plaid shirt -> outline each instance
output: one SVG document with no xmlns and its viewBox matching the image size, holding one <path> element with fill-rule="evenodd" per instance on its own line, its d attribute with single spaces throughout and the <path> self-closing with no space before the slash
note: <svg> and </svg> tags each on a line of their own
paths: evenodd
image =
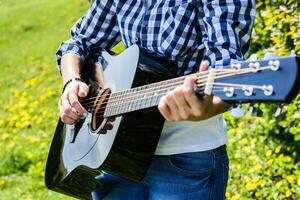
<svg viewBox="0 0 300 200">
<path fill-rule="evenodd" d="M 121 40 L 122 40 L 126 47 L 137 44 L 160 56 L 164 56 L 172 60 L 176 60 L 179 66 L 179 75 L 197 71 L 202 60 L 209 60 L 211 67 L 220 68 L 242 59 L 249 47 L 249 42 L 251 34 L 253 22 L 255 15 L 255 7 L 254 0 L 162 0 L 94 0 L 86 15 L 79 19 L 73 27 L 71 31 L 72 38 L 62 43 L 56 54 L 59 67 L 60 65 L 60 60 L 63 55 L 70 52 L 78 54 L 83 60 L 88 59 L 95 62 L 103 62 L 101 55 L 101 51 L 110 49 Z"/>
</svg>

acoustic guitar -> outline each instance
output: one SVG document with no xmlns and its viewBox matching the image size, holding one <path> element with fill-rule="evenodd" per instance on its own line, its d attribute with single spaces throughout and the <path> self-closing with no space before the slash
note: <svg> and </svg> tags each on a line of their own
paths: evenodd
<svg viewBox="0 0 300 200">
<path fill-rule="evenodd" d="M 107 56 L 108 66 L 104 71 L 104 85 L 100 84 L 99 75 L 99 70 L 95 69 L 93 65 L 88 65 L 84 68 L 89 73 L 83 74 L 85 81 L 92 86 L 89 95 L 80 102 L 88 112 L 73 125 L 66 125 L 59 120 L 55 131 L 46 166 L 45 181 L 46 185 L 49 189 L 81 199 L 91 199 L 91 193 L 96 189 L 106 196 L 117 182 L 123 180 L 139 181 L 143 179 L 154 155 L 164 123 L 164 119 L 158 111 L 157 106 L 161 97 L 171 90 L 183 83 L 185 77 L 190 75 L 177 77 L 177 67 L 176 63 L 150 53 L 146 50 L 133 45 L 118 56 Z M 195 86 L 195 91 L 199 96 L 204 94 L 218 96 L 224 101 L 231 103 L 268 102 L 283 102 L 288 103 L 298 94 L 300 87 L 299 57 L 289 56 L 268 60 L 261 60 L 253 62 L 243 62 L 231 65 L 230 68 L 218 69 L 213 68 L 207 71 L 192 74 L 199 78 Z"/>
</svg>

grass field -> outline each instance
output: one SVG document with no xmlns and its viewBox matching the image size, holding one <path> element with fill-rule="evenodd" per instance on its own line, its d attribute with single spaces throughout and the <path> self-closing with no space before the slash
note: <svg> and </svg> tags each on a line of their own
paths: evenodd
<svg viewBox="0 0 300 200">
<path fill-rule="evenodd" d="M 0 199 L 5 200 L 16 199 L 20 200 L 39 199 L 66 199 L 66 197 L 47 190 L 44 185 L 44 171 L 47 154 L 55 125 L 58 118 L 57 103 L 61 88 L 61 83 L 59 75 L 57 71 L 54 56 L 55 52 L 60 42 L 68 38 L 69 29 L 79 16 L 85 12 L 89 4 L 88 0 L 62 0 L 58 1 L 44 0 L 32 0 L 28 1 L 22 0 L 0 0 L 0 78 L 0 150 Z"/>
<path fill-rule="evenodd" d="M 86 0 L 61 0 L 57 1 L 49 0 L 0 0 L 0 157 L 0 200 L 43 200 L 71 199 L 71 198 L 46 190 L 44 183 L 44 172 L 47 155 L 58 117 L 58 109 L 57 104 L 62 88 L 59 74 L 57 70 L 54 55 L 60 43 L 69 37 L 69 29 L 79 17 L 85 13 L 90 1 Z M 300 109 L 300 94 L 298 99 L 288 106 L 284 107 L 283 114 L 276 118 L 272 114 L 272 106 L 262 104 L 261 107 L 265 112 L 263 117 L 257 118 L 247 114 L 243 119 L 235 119 L 226 114 L 228 126 L 228 149 L 230 160 L 230 177 L 226 194 L 227 198 L 233 200 L 272 199 L 300 199 Z M 279 50 L 285 49 L 280 46 L 283 36 L 275 41 L 268 41 L 274 37 L 268 35 L 269 31 L 277 27 L 278 35 L 286 34 L 288 42 L 293 35 L 296 51 L 300 44 L 299 11 L 291 12 L 289 8 L 285 10 L 282 2 L 280 8 L 264 7 L 260 10 L 262 19 L 256 23 L 256 33 L 251 41 L 261 48 L 274 45 Z M 299 8 L 297 1 L 294 1 L 295 8 Z M 258 8 L 263 1 L 257 1 Z M 274 1 L 264 1 L 272 5 Z M 281 20 L 283 17 L 290 20 Z M 264 26 L 265 20 L 268 26 Z M 289 24 L 280 25 L 284 22 Z M 265 44 L 260 47 L 261 43 Z"/>
</svg>

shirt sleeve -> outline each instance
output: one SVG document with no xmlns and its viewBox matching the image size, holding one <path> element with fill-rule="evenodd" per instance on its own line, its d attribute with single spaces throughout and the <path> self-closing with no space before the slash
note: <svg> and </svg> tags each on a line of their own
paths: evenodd
<svg viewBox="0 0 300 200">
<path fill-rule="evenodd" d="M 56 53 L 56 58 L 59 70 L 60 70 L 61 58 L 64 54 L 72 52 L 80 56 L 83 61 L 93 54 L 97 54 L 102 50 L 107 50 L 109 49 L 120 40 L 120 36 L 119 31 L 117 24 L 116 13 L 116 9 L 114 5 L 113 0 L 94 0 L 85 16 L 81 17 L 74 25 L 71 30 L 71 37 L 68 41 L 62 42 Z"/>
<path fill-rule="evenodd" d="M 244 55 L 248 49 L 256 11 L 255 10 L 255 5 L 254 0 L 204 0 L 202 4 L 203 14 L 202 22 L 203 22 L 202 26 L 205 32 L 202 39 L 205 49 L 203 60 L 209 60 L 211 67 L 218 68 L 222 68 L 238 61 L 244 59 Z"/>
</svg>

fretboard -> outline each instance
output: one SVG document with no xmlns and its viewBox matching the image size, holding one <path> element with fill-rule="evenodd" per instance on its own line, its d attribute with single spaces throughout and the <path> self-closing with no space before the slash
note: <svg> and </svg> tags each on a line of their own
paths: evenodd
<svg viewBox="0 0 300 200">
<path fill-rule="evenodd" d="M 167 80 L 134 88 L 128 90 L 117 92 L 112 94 L 109 99 L 105 110 L 104 117 L 108 117 L 120 115 L 126 113 L 143 109 L 152 107 L 157 106 L 161 98 L 162 97 L 175 88 L 183 83 L 186 76 L 176 78 Z M 198 77 L 201 76 L 205 76 L 205 79 L 202 79 L 205 83 L 207 75 L 207 72 L 193 74 Z"/>
</svg>

